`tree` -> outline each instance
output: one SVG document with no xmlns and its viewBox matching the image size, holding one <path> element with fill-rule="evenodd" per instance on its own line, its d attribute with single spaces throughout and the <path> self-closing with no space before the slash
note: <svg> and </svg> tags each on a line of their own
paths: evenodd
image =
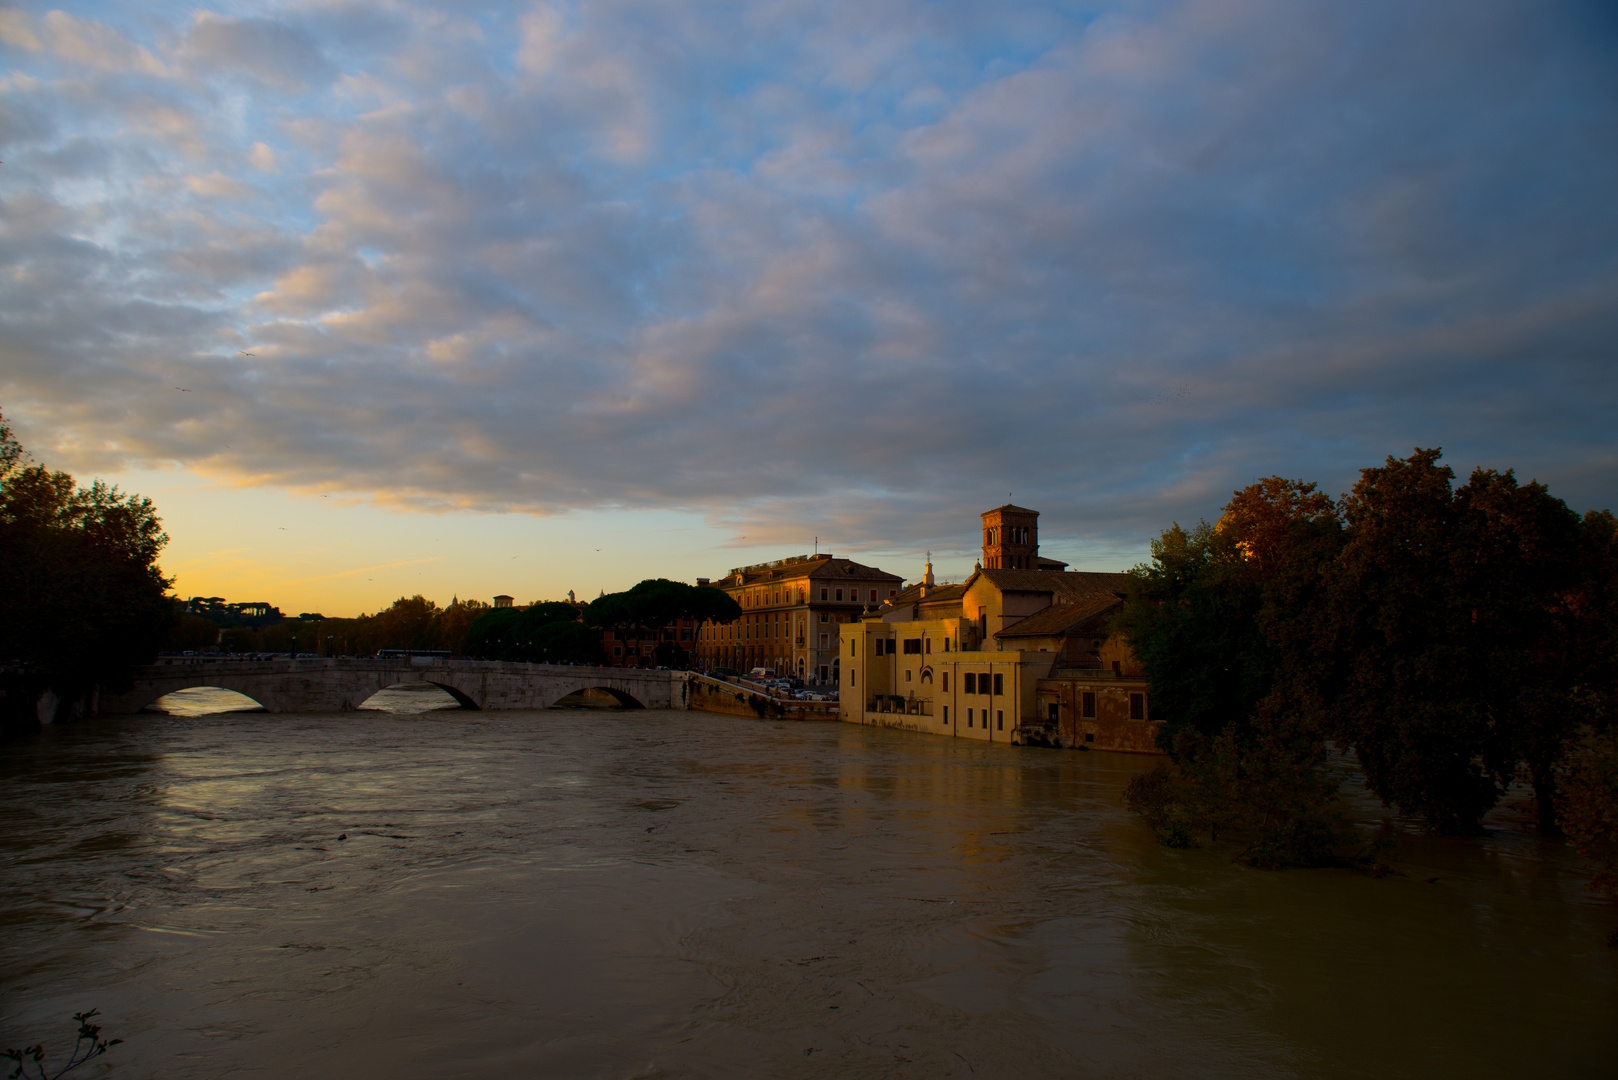
<svg viewBox="0 0 1618 1080">
<path fill-rule="evenodd" d="M 1188 534 L 1176 524 L 1153 544 L 1153 563 L 1132 570 L 1133 588 L 1118 624 L 1145 665 L 1155 715 L 1167 717 L 1158 739 L 1176 763 L 1131 784 L 1125 800 L 1144 816 L 1164 842 L 1183 847 L 1200 830 L 1216 841 L 1222 832 L 1245 834 L 1249 841 L 1240 858 L 1262 866 L 1318 865 L 1352 837 L 1335 807 L 1339 777 L 1328 767 L 1318 699 L 1309 686 L 1319 664 L 1307 643 L 1313 632 L 1297 624 L 1296 605 L 1319 593 L 1326 568 L 1340 544 L 1341 525 L 1332 502 L 1303 481 L 1271 477 L 1236 493 L 1215 527 L 1203 523 Z"/>
<path fill-rule="evenodd" d="M 1513 474 L 1477 469 L 1464 487 L 1452 488 L 1453 470 L 1439 464 L 1441 451 L 1417 449 L 1409 458 L 1366 470 L 1343 506 L 1349 532 L 1322 615 L 1342 663 L 1327 681 L 1331 734 L 1355 750 L 1369 785 L 1387 804 L 1424 817 L 1440 833 L 1472 833 L 1522 766 L 1535 784 L 1542 830 L 1555 832 L 1555 773 L 1576 720 L 1574 691 L 1591 659 L 1568 651 L 1573 637 L 1591 628 L 1577 626 L 1581 573 L 1581 523 L 1576 515 L 1538 483 L 1519 485 Z"/>
<path fill-rule="evenodd" d="M 674 657 L 672 650 L 663 649 L 663 630 L 680 619 L 692 619 L 699 625 L 704 622 L 729 623 L 741 618 L 741 606 L 724 591 L 710 586 L 695 586 L 660 578 L 644 580 L 627 591 L 601 596 L 589 604 L 584 617 L 586 623 L 597 628 L 632 632 L 638 637 L 650 636 L 659 639 L 658 659 L 666 664 Z"/>
<path fill-rule="evenodd" d="M 1174 738 L 1186 727 L 1210 737 L 1247 722 L 1273 681 L 1273 656 L 1256 622 L 1263 595 L 1246 571 L 1236 538 L 1203 522 L 1188 533 L 1177 523 L 1152 542 L 1153 561 L 1130 571 L 1129 599 L 1115 623 L 1147 671 L 1154 717 L 1164 721 L 1158 737 L 1160 747 L 1173 753 Z"/>
<path fill-rule="evenodd" d="M 578 611 L 573 605 L 562 602 L 545 602 L 522 608 L 486 609 L 472 625 L 467 637 L 467 652 L 484 658 L 511 661 L 558 663 L 598 663 L 601 657 L 599 632 L 578 621 Z"/>
<path fill-rule="evenodd" d="M 134 666 L 152 660 L 178 614 L 156 560 L 167 539 L 151 501 L 96 481 L 88 488 L 77 488 L 71 476 L 26 463 L 29 458 L 0 419 L 0 593 L 16 616 L 0 622 L 0 663 L 9 666 L 5 730 L 12 732 L 34 729 L 33 703 L 46 689 L 56 692 L 64 719 L 98 686 L 116 690 L 128 687 Z"/>
</svg>

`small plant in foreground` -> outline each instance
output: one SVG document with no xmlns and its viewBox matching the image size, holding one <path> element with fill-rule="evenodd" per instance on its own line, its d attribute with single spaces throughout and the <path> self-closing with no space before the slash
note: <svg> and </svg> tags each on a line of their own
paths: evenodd
<svg viewBox="0 0 1618 1080">
<path fill-rule="evenodd" d="M 75 1014 L 73 1018 L 79 1025 L 76 1042 L 66 1064 L 54 1072 L 49 1072 L 43 1063 L 44 1049 L 41 1043 L 19 1050 L 10 1048 L 3 1053 L 4 1058 L 14 1063 L 16 1067 L 8 1076 L 8 1080 L 54 1080 L 87 1061 L 107 1052 L 111 1047 L 122 1043 L 121 1039 L 104 1040 L 100 1039 L 101 1027 L 91 1021 L 100 1011 L 92 1009 L 87 1012 Z"/>
</svg>

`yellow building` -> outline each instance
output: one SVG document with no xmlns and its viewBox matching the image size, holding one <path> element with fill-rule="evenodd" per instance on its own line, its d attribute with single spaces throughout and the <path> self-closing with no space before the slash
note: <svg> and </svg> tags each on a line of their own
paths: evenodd
<svg viewBox="0 0 1618 1080">
<path fill-rule="evenodd" d="M 729 668 L 743 672 L 766 666 L 782 676 L 794 676 L 813 683 L 839 682 L 839 630 L 897 597 L 904 584 L 902 577 L 831 554 L 815 554 L 733 569 L 728 575 L 712 584 L 730 594 L 743 608 L 743 618 L 728 625 L 706 624 L 699 628 L 695 652 L 698 666 L 704 669 Z"/>
<path fill-rule="evenodd" d="M 983 514 L 983 559 L 964 584 L 936 586 L 929 563 L 921 582 L 899 593 L 877 612 L 842 627 L 840 699 L 842 720 L 985 740 L 1153 752 L 1156 730 L 1148 715 L 1145 674 L 1126 643 L 1110 631 L 1111 618 L 1121 609 L 1128 579 L 1125 574 L 1067 571 L 1066 563 L 1038 556 L 1037 512 L 1008 504 Z"/>
</svg>

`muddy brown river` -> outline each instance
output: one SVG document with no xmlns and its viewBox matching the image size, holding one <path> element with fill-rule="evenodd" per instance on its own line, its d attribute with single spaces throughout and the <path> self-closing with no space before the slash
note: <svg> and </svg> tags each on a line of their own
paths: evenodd
<svg viewBox="0 0 1618 1080">
<path fill-rule="evenodd" d="M 249 713 L 121 718 L 56 728 L 1 753 L 0 1042 L 65 1051 L 73 1012 L 96 1006 L 123 1045 L 72 1076 L 211 1078 L 1098 1077 L 1501 1078 L 1618 1076 L 1618 951 L 1604 946 L 1618 913 L 1585 892 L 1583 870 L 1563 847 L 1506 826 L 1479 841 L 1404 835 L 1394 860 L 1404 875 L 1377 879 L 1345 871 L 1260 872 L 1231 864 L 1229 850 L 1165 851 L 1119 804 L 1123 784 L 1152 761 L 1125 755 L 1032 750 L 830 724 L 785 724 L 667 711 L 400 712 L 308 716 Z"/>
</svg>

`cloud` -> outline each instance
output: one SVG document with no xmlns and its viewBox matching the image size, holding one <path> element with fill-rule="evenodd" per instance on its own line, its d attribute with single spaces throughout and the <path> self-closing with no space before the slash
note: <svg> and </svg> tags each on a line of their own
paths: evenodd
<svg viewBox="0 0 1618 1080">
<path fill-rule="evenodd" d="M 0 400 L 45 457 L 85 469 L 176 461 L 238 483 L 353 492 L 401 509 L 551 512 L 610 506 L 687 508 L 751 538 L 926 546 L 960 534 L 962 515 L 1015 497 L 1045 512 L 1041 530 L 1064 558 L 1216 513 L 1233 488 L 1278 471 L 1345 491 L 1359 467 L 1437 443 L 1459 467 L 1517 465 L 1580 506 L 1618 503 L 1614 366 L 1618 284 L 1618 85 L 1607 62 L 1614 37 L 1574 7 L 1516 2 L 1301 6 L 1272 1 L 1120 3 L 1080 19 L 1057 5 L 883 3 L 731 7 L 623 1 L 444 13 L 403 3 L 284 10 L 257 21 L 203 13 L 168 36 L 187 79 L 131 90 L 95 56 L 46 55 L 41 21 L 0 24 L 21 57 L 5 95 L 27 128 L 7 158 L 0 282 Z"/>
<path fill-rule="evenodd" d="M 326 59 L 317 41 L 304 30 L 270 19 L 228 17 L 205 11 L 195 14 L 182 52 L 196 69 L 212 74 L 239 75 L 276 89 L 294 92 L 326 84 L 336 77 L 337 69 Z"/>
<path fill-rule="evenodd" d="M 274 172 L 277 167 L 277 159 L 275 151 L 262 141 L 258 141 L 253 143 L 245 156 L 249 164 L 256 169 L 266 172 Z"/>
<path fill-rule="evenodd" d="M 167 75 L 167 68 L 149 51 L 103 23 L 69 14 L 59 10 L 52 10 L 38 21 L 36 32 L 61 62 L 86 68 L 112 72 L 130 72 L 159 76 Z"/>
</svg>

